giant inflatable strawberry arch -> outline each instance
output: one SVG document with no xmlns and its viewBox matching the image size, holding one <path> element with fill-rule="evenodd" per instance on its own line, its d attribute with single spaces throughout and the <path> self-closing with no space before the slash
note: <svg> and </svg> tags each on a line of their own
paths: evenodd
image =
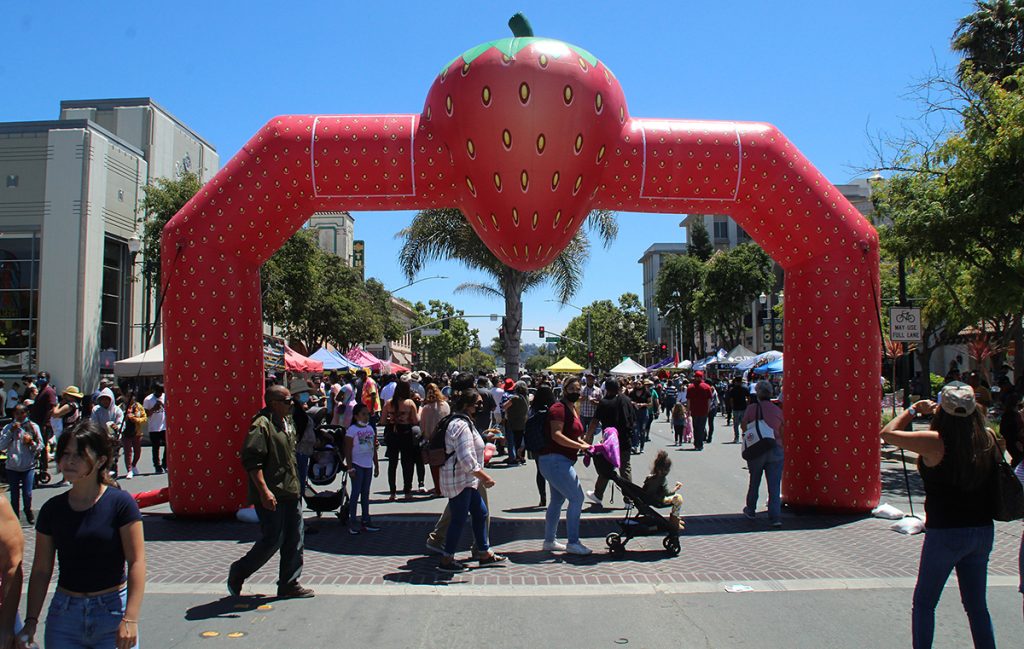
<svg viewBox="0 0 1024 649">
<path fill-rule="evenodd" d="M 244 502 L 246 477 L 237 458 L 251 416 L 262 406 L 263 370 L 259 268 L 315 211 L 402 210 L 458 207 L 493 253 L 511 267 L 524 270 L 543 268 L 560 252 L 591 210 L 729 214 L 785 269 L 785 373 L 786 459 L 783 496 L 790 505 L 855 512 L 870 509 L 879 500 L 880 340 L 877 325 L 878 251 L 876 231 L 776 128 L 767 124 L 631 117 L 617 78 L 601 61 L 580 47 L 535 35 L 519 15 L 510 21 L 514 36 L 475 46 L 443 67 L 430 88 L 421 114 L 289 115 L 272 118 L 164 228 L 161 269 L 166 282 L 164 323 L 172 509 L 182 515 L 233 513 Z"/>
</svg>

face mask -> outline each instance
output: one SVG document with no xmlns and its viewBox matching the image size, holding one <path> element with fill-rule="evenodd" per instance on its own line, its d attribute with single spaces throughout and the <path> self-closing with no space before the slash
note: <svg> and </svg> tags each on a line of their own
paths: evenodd
<svg viewBox="0 0 1024 649">
<path fill-rule="evenodd" d="M 307 403 L 309 400 L 309 394 L 307 393 L 300 393 L 296 398 L 298 402 L 298 403 L 303 404 Z"/>
<path fill-rule="evenodd" d="M 574 403 L 578 401 L 580 397 L 580 392 L 565 392 L 565 400 L 571 403 Z"/>
</svg>

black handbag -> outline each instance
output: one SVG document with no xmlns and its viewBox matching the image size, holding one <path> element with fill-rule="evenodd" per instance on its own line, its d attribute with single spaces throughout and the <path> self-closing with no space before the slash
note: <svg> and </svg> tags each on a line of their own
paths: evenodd
<svg viewBox="0 0 1024 649">
<path fill-rule="evenodd" d="M 999 521 L 1011 521 L 1024 518 L 1024 488 L 1001 453 L 999 453 L 994 478 L 996 492 L 993 498 L 993 519 Z"/>
</svg>

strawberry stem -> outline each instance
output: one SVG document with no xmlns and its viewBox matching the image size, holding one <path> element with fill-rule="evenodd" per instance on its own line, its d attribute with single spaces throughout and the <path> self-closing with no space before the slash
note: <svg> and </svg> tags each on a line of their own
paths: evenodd
<svg viewBox="0 0 1024 649">
<path fill-rule="evenodd" d="M 527 18 L 520 12 L 511 17 L 508 24 L 514 36 L 518 38 L 533 37 L 534 33 L 532 28 Z"/>
</svg>

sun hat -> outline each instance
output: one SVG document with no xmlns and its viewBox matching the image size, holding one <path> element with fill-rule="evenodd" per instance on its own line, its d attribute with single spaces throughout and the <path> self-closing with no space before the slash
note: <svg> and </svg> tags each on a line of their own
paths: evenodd
<svg viewBox="0 0 1024 649">
<path fill-rule="evenodd" d="M 945 413 L 953 416 L 966 417 L 972 415 L 976 408 L 975 394 L 973 388 L 965 383 L 957 381 L 952 381 L 941 389 L 941 407 Z"/>
<path fill-rule="evenodd" d="M 77 386 L 69 385 L 63 390 L 62 394 L 70 396 L 76 398 L 83 398 L 84 395 Z"/>
<path fill-rule="evenodd" d="M 294 395 L 304 392 L 310 392 L 310 389 L 305 379 L 297 378 L 291 381 L 289 385 L 289 392 Z"/>
<path fill-rule="evenodd" d="M 515 385 L 515 381 L 510 378 L 506 378 L 504 382 L 503 389 L 507 391 L 514 389 Z"/>
</svg>

